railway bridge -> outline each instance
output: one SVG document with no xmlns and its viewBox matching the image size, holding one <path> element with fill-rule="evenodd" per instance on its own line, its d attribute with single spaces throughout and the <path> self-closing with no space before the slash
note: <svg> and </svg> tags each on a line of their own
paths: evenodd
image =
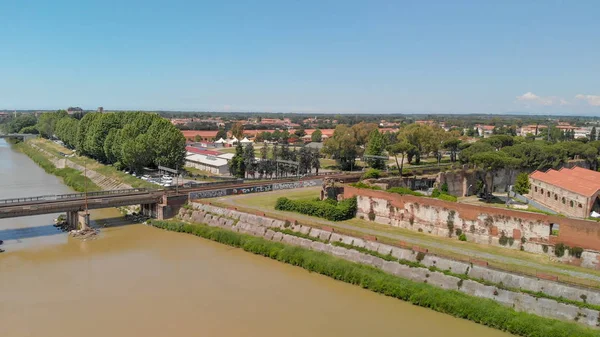
<svg viewBox="0 0 600 337">
<path fill-rule="evenodd" d="M 258 193 L 275 190 L 288 189 L 321 185 L 323 176 L 314 176 L 301 179 L 282 179 L 265 182 L 244 183 L 236 182 L 225 182 L 209 183 L 204 186 L 185 188 L 170 188 L 154 190 L 140 188 L 83 193 L 38 196 L 21 198 L 0 199 L 0 219 L 44 214 L 67 213 L 67 224 L 75 229 L 87 226 L 86 210 L 136 205 L 140 205 L 142 214 L 152 218 L 165 219 L 172 217 L 178 212 L 180 207 L 190 199 L 208 198 L 236 194 Z M 329 176 L 344 179 L 348 181 L 357 180 L 360 175 L 342 175 Z"/>
</svg>

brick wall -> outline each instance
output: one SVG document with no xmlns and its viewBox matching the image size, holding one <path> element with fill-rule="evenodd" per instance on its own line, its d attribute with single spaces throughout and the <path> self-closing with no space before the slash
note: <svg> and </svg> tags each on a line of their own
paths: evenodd
<svg viewBox="0 0 600 337">
<path fill-rule="evenodd" d="M 575 217 L 586 218 L 589 214 L 591 205 L 590 198 L 568 191 L 556 186 L 545 183 L 536 179 L 531 179 L 531 188 L 529 194 L 530 198 L 547 206 L 557 212 Z"/>
<path fill-rule="evenodd" d="M 552 245 L 558 243 L 562 243 L 572 247 L 580 247 L 586 249 L 600 251 L 600 223 L 593 221 L 578 219 L 485 206 L 480 206 L 450 202 L 430 198 L 396 194 L 376 190 L 360 189 L 347 185 L 344 190 L 344 198 L 355 196 L 362 197 L 358 212 L 364 216 L 372 210 L 381 218 L 381 222 L 416 230 L 420 227 L 425 232 L 430 231 L 434 234 L 442 235 L 448 232 L 448 216 L 454 211 L 454 228 L 461 228 L 469 235 L 473 236 L 473 241 L 489 239 L 489 243 L 496 244 L 502 233 L 516 239 L 523 235 L 529 242 Z M 559 236 L 550 236 L 551 224 L 557 224 L 559 229 Z M 522 242 L 518 241 L 513 248 L 519 248 Z M 408 225 L 409 221 L 414 223 Z"/>
</svg>

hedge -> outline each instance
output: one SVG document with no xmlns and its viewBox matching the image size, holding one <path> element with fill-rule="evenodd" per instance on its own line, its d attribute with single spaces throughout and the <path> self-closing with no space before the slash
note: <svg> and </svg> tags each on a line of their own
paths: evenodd
<svg viewBox="0 0 600 337">
<path fill-rule="evenodd" d="M 334 221 L 339 221 L 353 218 L 357 209 L 357 205 L 356 196 L 339 202 L 329 199 L 323 201 L 319 200 L 292 200 L 285 197 L 282 197 L 277 199 L 275 210 L 292 211 L 312 216 L 323 218 Z"/>
<path fill-rule="evenodd" d="M 270 241 L 260 238 L 215 227 L 154 220 L 150 223 L 156 227 L 172 231 L 191 234 L 242 249 L 249 252 L 306 269 L 350 284 L 358 285 L 366 289 L 460 318 L 466 319 L 520 336 L 533 337 L 569 337 L 573 336 L 584 337 L 599 336 L 598 331 L 570 322 L 561 321 L 516 311 L 492 300 L 475 297 L 456 291 L 444 290 L 428 284 L 415 282 L 388 274 L 376 268 L 348 261 L 323 253 Z"/>
</svg>

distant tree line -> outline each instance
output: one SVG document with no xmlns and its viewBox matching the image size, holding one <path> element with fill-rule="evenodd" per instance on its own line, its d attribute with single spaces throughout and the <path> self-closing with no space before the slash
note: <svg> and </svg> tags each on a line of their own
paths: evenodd
<svg viewBox="0 0 600 337">
<path fill-rule="evenodd" d="M 229 162 L 229 170 L 232 175 L 241 178 L 249 177 L 256 178 L 265 178 L 294 176 L 297 174 L 303 175 L 313 173 L 318 174 L 320 167 L 320 155 L 318 150 L 307 147 L 302 147 L 298 150 L 295 148 L 290 149 L 289 144 L 275 144 L 272 146 L 264 145 L 260 150 L 260 157 L 256 158 L 254 147 L 252 143 L 247 144 L 244 148 L 239 142 L 234 156 Z M 297 165 L 284 162 L 276 162 L 279 160 L 298 163 Z"/>
</svg>

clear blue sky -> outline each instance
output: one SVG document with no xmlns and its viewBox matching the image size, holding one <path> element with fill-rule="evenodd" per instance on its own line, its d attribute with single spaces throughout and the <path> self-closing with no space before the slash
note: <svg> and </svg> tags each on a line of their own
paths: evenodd
<svg viewBox="0 0 600 337">
<path fill-rule="evenodd" d="M 89 110 L 101 106 L 111 109 L 316 112 L 473 113 L 501 113 L 513 111 L 548 113 L 600 114 L 600 1 L 306 1 L 92 1 L 2 0 L 0 9 L 0 109 L 54 109 L 77 105 Z"/>
</svg>

